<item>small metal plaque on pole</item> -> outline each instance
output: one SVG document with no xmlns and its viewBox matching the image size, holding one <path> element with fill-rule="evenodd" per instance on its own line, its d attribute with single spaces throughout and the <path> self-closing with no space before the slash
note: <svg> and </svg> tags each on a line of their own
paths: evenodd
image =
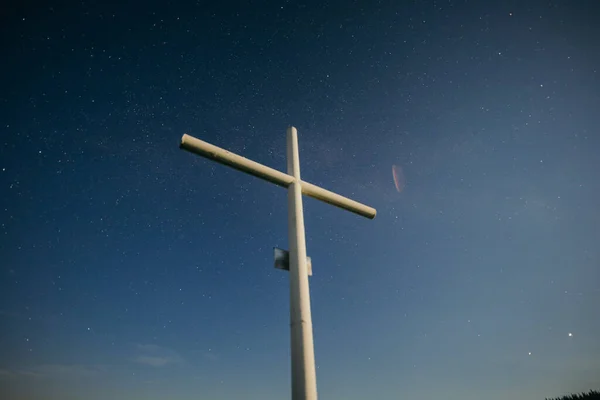
<svg viewBox="0 0 600 400">
<path fill-rule="evenodd" d="M 274 248 L 274 265 L 276 269 L 286 270 L 289 271 L 289 251 L 277 248 Z M 308 276 L 312 276 L 312 267 L 311 258 L 307 256 L 307 272 Z"/>
</svg>

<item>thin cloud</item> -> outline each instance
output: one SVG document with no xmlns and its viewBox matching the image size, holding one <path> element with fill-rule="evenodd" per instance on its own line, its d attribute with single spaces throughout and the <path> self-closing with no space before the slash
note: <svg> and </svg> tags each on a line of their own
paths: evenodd
<svg viewBox="0 0 600 400">
<path fill-rule="evenodd" d="M 12 371 L 5 369 L 0 369 L 0 379 L 10 379 L 16 377 L 16 374 Z"/>
<path fill-rule="evenodd" d="M 164 349 L 159 346 L 152 344 L 137 344 L 136 346 L 139 351 L 144 352 L 157 352 L 163 350 L 161 349 Z"/>
<path fill-rule="evenodd" d="M 94 377 L 104 372 L 107 370 L 105 366 L 97 365 L 81 365 L 75 364 L 71 365 L 61 364 L 45 364 L 18 369 L 0 369 L 0 378 L 5 379 L 12 379 L 21 377 L 32 378 L 71 378 Z"/>
<path fill-rule="evenodd" d="M 183 358 L 178 353 L 173 350 L 152 344 L 137 344 L 136 347 L 139 354 L 132 359 L 133 362 L 143 365 L 154 367 L 161 367 L 169 365 L 179 365 L 184 363 Z"/>
<path fill-rule="evenodd" d="M 180 363 L 181 360 L 176 358 L 166 357 L 141 356 L 140 356 L 138 356 L 133 360 L 137 363 L 150 366 L 157 367 L 161 367 L 170 364 L 175 364 Z"/>
</svg>

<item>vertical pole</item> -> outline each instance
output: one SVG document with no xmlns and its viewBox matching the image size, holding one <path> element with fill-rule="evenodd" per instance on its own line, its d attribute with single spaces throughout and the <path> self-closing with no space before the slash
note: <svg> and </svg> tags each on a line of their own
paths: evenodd
<svg viewBox="0 0 600 400">
<path fill-rule="evenodd" d="M 309 285 L 308 279 L 305 234 L 300 177 L 300 168 L 297 132 L 296 128 L 290 126 L 287 130 L 287 173 L 294 177 L 294 182 L 288 186 L 288 219 L 289 253 L 290 299 L 291 344 L 292 400 L 317 400 L 316 377 Z"/>
</svg>

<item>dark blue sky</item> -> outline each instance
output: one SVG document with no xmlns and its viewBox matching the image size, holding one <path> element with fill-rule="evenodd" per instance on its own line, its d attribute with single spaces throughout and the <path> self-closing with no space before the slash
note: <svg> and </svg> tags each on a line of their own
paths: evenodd
<svg viewBox="0 0 600 400">
<path fill-rule="evenodd" d="M 272 247 L 288 248 L 286 190 L 177 149 L 183 132 L 285 172 L 285 130 L 289 124 L 298 127 L 302 178 L 378 209 L 373 222 L 309 198 L 304 199 L 308 254 L 314 262 L 311 288 L 318 389 L 322 399 L 535 399 L 600 388 L 600 216 L 599 205 L 600 87 L 600 7 L 591 1 L 455 1 L 253 2 L 154 2 L 107 5 L 102 2 L 25 3 L 4 7 L 0 21 L 3 60 L 0 67 L 0 390 L 4 399 L 282 399 L 290 394 L 289 289 L 287 273 L 273 269 Z M 392 179 L 392 164 L 403 168 L 407 186 L 398 194 Z"/>
</svg>

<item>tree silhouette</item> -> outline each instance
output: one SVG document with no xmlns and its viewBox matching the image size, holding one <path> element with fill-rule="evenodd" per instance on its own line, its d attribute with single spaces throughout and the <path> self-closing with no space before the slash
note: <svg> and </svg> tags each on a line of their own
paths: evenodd
<svg viewBox="0 0 600 400">
<path fill-rule="evenodd" d="M 574 394 L 552 399 L 548 399 L 548 398 L 545 400 L 600 400 L 600 392 L 592 390 L 588 393 Z"/>
</svg>

